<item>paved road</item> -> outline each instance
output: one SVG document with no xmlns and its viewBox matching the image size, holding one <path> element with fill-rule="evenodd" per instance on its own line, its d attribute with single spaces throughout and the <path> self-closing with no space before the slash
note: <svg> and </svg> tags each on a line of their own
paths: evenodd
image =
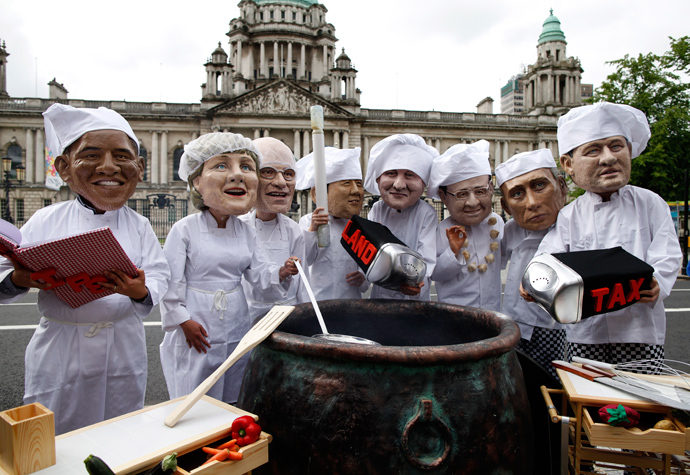
<svg viewBox="0 0 690 475">
<path fill-rule="evenodd" d="M 31 291 L 22 301 L 14 304 L 0 306 L 0 381 L 0 411 L 22 405 L 24 370 L 24 351 L 39 320 L 39 315 L 35 305 L 37 293 Z M 666 358 L 682 361 L 690 362 L 690 325 L 686 319 L 690 318 L 690 280 L 678 280 L 670 296 L 665 301 L 667 312 Z M 160 314 L 157 307 L 150 317 L 145 320 L 149 368 L 146 398 L 146 405 L 159 403 L 168 399 L 165 383 L 160 365 L 158 347 L 164 336 L 160 326 Z"/>
</svg>

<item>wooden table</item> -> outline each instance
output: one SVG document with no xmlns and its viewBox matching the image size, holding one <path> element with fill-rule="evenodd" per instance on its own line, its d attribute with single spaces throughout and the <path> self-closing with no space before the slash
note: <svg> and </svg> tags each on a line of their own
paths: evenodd
<svg viewBox="0 0 690 475">
<path fill-rule="evenodd" d="M 563 386 L 563 390 L 554 390 L 542 388 L 553 422 L 560 422 L 565 415 L 570 414 L 570 443 L 568 453 L 570 471 L 578 475 L 583 473 L 583 460 L 651 469 L 658 474 L 670 474 L 675 455 L 683 455 L 686 449 L 690 449 L 690 431 L 679 421 L 672 416 L 670 408 L 584 378 L 562 370 L 556 369 Z M 620 404 L 635 409 L 648 419 L 672 418 L 679 431 L 669 431 L 649 429 L 637 434 L 621 427 L 616 427 L 598 422 L 597 409 L 608 404 Z M 563 394 L 563 401 L 561 411 L 562 416 L 558 414 L 550 398 L 550 394 Z M 625 450 L 611 450 L 616 448 Z"/>
<path fill-rule="evenodd" d="M 180 465 L 186 458 L 200 459 L 194 455 L 202 447 L 214 444 L 229 437 L 231 424 L 239 416 L 252 414 L 204 395 L 172 429 L 163 422 L 184 397 L 172 400 L 58 436 L 54 439 L 57 464 L 33 473 L 40 475 L 82 475 L 86 473 L 84 459 L 90 454 L 99 456 L 110 466 L 116 475 L 128 475 L 140 473 L 154 466 L 168 454 L 177 452 Z M 246 473 L 268 461 L 268 445 L 271 440 L 270 434 L 262 432 L 259 440 L 240 449 L 244 459 L 237 461 L 212 462 L 202 467 L 195 465 L 188 470 L 178 467 L 177 475 L 185 475 L 189 473 L 201 475 L 238 475 Z M 10 475 L 5 471 L 0 467 L 0 475 Z"/>
</svg>

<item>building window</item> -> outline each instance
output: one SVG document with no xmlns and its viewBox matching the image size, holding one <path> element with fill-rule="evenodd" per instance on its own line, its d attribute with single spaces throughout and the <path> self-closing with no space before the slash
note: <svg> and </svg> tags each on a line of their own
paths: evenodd
<svg viewBox="0 0 690 475">
<path fill-rule="evenodd" d="M 16 170 L 15 172 L 17 166 L 22 164 L 22 148 L 18 144 L 14 144 L 9 146 L 7 152 L 7 156 L 11 158 L 12 162 L 11 175 L 10 173 L 11 178 L 16 178 Z"/>
<path fill-rule="evenodd" d="M 179 147 L 174 150 L 173 155 L 173 181 L 182 181 L 179 175 L 179 166 L 181 157 L 184 151 L 183 147 Z"/>
<path fill-rule="evenodd" d="M 284 21 L 285 17 L 285 11 L 281 11 L 281 19 L 283 19 Z"/>
<path fill-rule="evenodd" d="M 144 170 L 143 181 L 147 181 L 148 169 L 147 150 L 144 145 L 140 142 L 139 144 L 140 150 L 140 154 L 139 152 L 140 157 L 142 157 L 144 161 Z"/>
<path fill-rule="evenodd" d="M 263 12 L 260 12 L 259 17 L 260 15 L 260 20 L 263 21 L 264 17 L 264 16 Z"/>
<path fill-rule="evenodd" d="M 273 19 L 274 17 L 274 13 L 272 9 L 270 12 L 270 19 Z"/>
<path fill-rule="evenodd" d="M 292 68 L 292 76 L 293 78 L 297 78 L 297 70 L 296 68 Z"/>
<path fill-rule="evenodd" d="M 295 21 L 296 21 L 297 16 L 296 12 L 293 12 L 292 15 L 292 20 Z"/>
<path fill-rule="evenodd" d="M 24 199 L 15 199 L 15 210 L 14 217 L 17 224 L 21 223 L 23 224 L 25 220 Z"/>
<path fill-rule="evenodd" d="M 273 77 L 273 73 L 274 69 L 273 67 L 269 67 L 269 78 L 272 78 Z"/>
<path fill-rule="evenodd" d="M 46 198 L 44 199 L 43 200 L 43 207 L 47 207 L 52 205 L 52 199 L 50 198 Z"/>
</svg>

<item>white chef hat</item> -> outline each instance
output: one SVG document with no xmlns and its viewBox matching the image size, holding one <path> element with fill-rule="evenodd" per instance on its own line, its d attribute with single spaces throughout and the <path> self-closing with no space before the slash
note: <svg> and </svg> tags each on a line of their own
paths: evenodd
<svg viewBox="0 0 690 475">
<path fill-rule="evenodd" d="M 429 184 L 429 178 L 432 162 L 439 154 L 436 149 L 426 144 L 423 138 L 414 134 L 398 134 L 387 137 L 373 146 L 370 152 L 367 172 L 364 184 L 365 190 L 372 194 L 381 195 L 376 180 L 385 172 L 389 170 L 405 169 L 410 170 L 419 176 L 425 184 Z"/>
<path fill-rule="evenodd" d="M 595 104 L 575 108 L 559 118 L 557 132 L 559 147 L 559 154 L 564 155 L 581 145 L 597 140 L 615 136 L 624 136 L 631 144 L 631 158 L 635 158 L 641 154 L 646 147 L 651 135 L 650 128 L 645 114 L 639 110 L 627 105 L 601 102 Z"/>
<path fill-rule="evenodd" d="M 214 157 L 224 153 L 230 153 L 242 150 L 248 150 L 256 155 L 257 167 L 260 160 L 260 155 L 256 147 L 251 140 L 239 134 L 224 132 L 214 132 L 202 135 L 184 146 L 184 152 L 181 158 L 179 168 L 179 177 L 185 181 L 206 161 Z"/>
<path fill-rule="evenodd" d="M 339 149 L 332 147 L 325 147 L 325 158 L 326 178 L 327 184 L 344 180 L 362 180 L 362 173 L 359 159 L 361 151 L 360 147 L 349 149 Z M 297 176 L 296 189 L 300 190 L 309 189 L 315 186 L 314 159 L 313 152 L 296 162 Z"/>
<path fill-rule="evenodd" d="M 294 169 L 296 165 L 296 162 L 292 152 L 288 146 L 283 142 L 273 137 L 262 137 L 253 140 L 253 143 L 260 153 L 261 160 L 260 165 L 261 167 L 276 164 L 286 165 Z"/>
<path fill-rule="evenodd" d="M 558 167 L 553 157 L 552 152 L 548 149 L 544 148 L 540 149 L 521 153 L 512 156 L 510 159 L 496 167 L 495 172 L 498 188 L 507 181 L 535 170 L 543 168 L 551 168 Z"/>
<path fill-rule="evenodd" d="M 480 176 L 491 176 L 491 170 L 489 162 L 489 142 L 485 140 L 480 140 L 471 144 L 457 144 L 449 148 L 445 153 L 434 160 L 432 164 L 427 194 L 429 198 L 435 199 L 439 199 L 438 190 L 440 186 L 449 185 Z"/>
<path fill-rule="evenodd" d="M 78 108 L 58 103 L 54 103 L 43 114 L 47 145 L 53 156 L 60 156 L 67 147 L 75 142 L 87 132 L 99 130 L 118 130 L 123 132 L 135 142 L 138 155 L 139 151 L 139 141 L 127 121 L 119 113 L 101 106 L 97 109 L 87 108 Z"/>
</svg>

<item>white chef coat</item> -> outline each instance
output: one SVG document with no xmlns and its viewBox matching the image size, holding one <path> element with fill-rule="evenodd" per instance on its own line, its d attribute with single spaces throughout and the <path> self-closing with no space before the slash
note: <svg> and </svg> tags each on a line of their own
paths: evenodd
<svg viewBox="0 0 690 475">
<path fill-rule="evenodd" d="M 346 280 L 347 274 L 357 271 L 362 272 L 357 264 L 347 252 L 340 242 L 342 233 L 349 220 L 329 216 L 330 246 L 323 248 L 318 247 L 317 232 L 308 231 L 312 220 L 312 214 L 306 214 L 300 219 L 299 226 L 305 238 L 306 261 L 309 268 L 309 276 L 311 287 L 317 301 L 333 299 L 361 299 L 364 292 L 368 289 L 369 283 L 365 281 L 360 287 L 352 286 Z"/>
<path fill-rule="evenodd" d="M 253 228 L 234 216 L 229 217 L 225 228 L 220 228 L 208 210 L 182 218 L 172 227 L 163 249 L 171 270 L 171 279 L 168 292 L 161 301 L 162 326 L 166 333 L 160 347 L 161 363 L 171 399 L 190 393 L 225 361 L 251 326 L 248 307 L 241 283 L 243 277 L 252 285 L 262 288 L 267 297 L 279 300 L 285 298 L 285 290 L 279 282 L 279 267 L 271 263 Z M 236 403 L 248 354 L 228 370 L 207 394 L 228 403 Z M 208 333 L 207 339 L 211 346 L 205 354 L 188 347 L 183 330 L 179 325 L 190 319 L 200 323 Z"/>
<path fill-rule="evenodd" d="M 495 251 L 490 250 L 490 242 L 500 242 L 503 236 L 504 221 L 500 216 L 493 212 L 480 223 L 473 226 L 464 226 L 467 233 L 467 247 L 463 247 L 457 256 L 452 254 L 446 233 L 447 228 L 459 224 L 451 217 L 447 218 L 439 224 L 436 234 L 437 252 L 436 263 L 432 277 L 434 281 L 438 297 L 438 301 L 458 305 L 469 306 L 488 310 L 499 311 L 501 306 L 501 279 L 502 259 L 500 248 Z M 481 272 L 477 269 L 470 273 L 467 266 L 472 263 L 488 265 L 486 272 Z M 484 257 L 492 253 L 495 259 L 493 263 L 488 263 Z M 494 239 L 490 238 L 490 230 L 496 230 L 500 234 Z M 492 217 L 496 219 L 496 224 L 490 226 L 487 221 Z M 469 262 L 464 258 L 463 251 L 468 251 L 470 255 Z"/>
<path fill-rule="evenodd" d="M 565 325 L 569 342 L 585 344 L 622 343 L 641 343 L 660 346 L 665 340 L 666 321 L 663 300 L 669 295 L 677 276 L 682 255 L 679 243 L 668 206 L 661 197 L 651 191 L 627 185 L 611 196 L 611 200 L 604 203 L 599 195 L 587 192 L 561 210 L 555 227 L 544 238 L 536 254 L 566 252 L 610 248 L 619 246 L 652 266 L 660 288 L 658 301 L 649 304 L 637 303 L 618 311 L 591 317 L 573 325 Z"/>
<path fill-rule="evenodd" d="M 520 297 L 519 290 L 524 272 L 528 264 L 534 256 L 543 238 L 551 228 L 540 231 L 529 231 L 519 226 L 515 220 L 511 219 L 505 224 L 503 240 L 501 244 L 503 254 L 503 265 L 510 261 L 508 267 L 502 305 L 502 312 L 512 318 L 518 325 L 521 331 L 521 337 L 526 340 L 531 340 L 534 327 L 538 327 L 550 330 L 562 329 L 563 325 L 559 323 L 545 310 L 535 302 L 529 302 Z"/>
<path fill-rule="evenodd" d="M 121 294 L 113 294 L 87 303 L 77 308 L 72 308 L 61 300 L 51 291 L 38 291 L 38 309 L 42 316 L 39 325 L 27 347 L 25 358 L 25 403 L 39 402 L 54 412 L 56 433 L 60 434 L 143 408 L 147 375 L 147 357 L 143 320 L 166 292 L 170 273 L 160 245 L 147 219 L 127 207 L 97 215 L 77 200 L 69 200 L 38 210 L 21 229 L 22 241 L 26 243 L 51 240 L 108 226 L 134 264 L 145 271 L 145 280 L 153 305 L 140 304 Z M 0 282 L 14 269 L 8 260 L 0 259 Z M 2 303 L 9 303 L 20 298 L 24 294 L 2 299 Z"/>
<path fill-rule="evenodd" d="M 409 296 L 397 291 L 386 289 L 377 285 L 373 286 L 370 298 L 374 299 L 379 298 L 413 300 L 426 301 L 430 300 L 431 275 L 434 271 L 436 260 L 436 230 L 438 223 L 438 218 L 434 207 L 424 201 L 420 200 L 412 206 L 402 211 L 394 209 L 385 204 L 381 199 L 373 205 L 368 217 L 369 220 L 383 224 L 399 239 L 409 247 L 421 255 L 427 266 L 424 284 L 418 296 Z"/>
<path fill-rule="evenodd" d="M 297 223 L 283 214 L 277 214 L 275 219 L 265 222 L 256 218 L 256 210 L 239 217 L 240 219 L 255 229 L 257 237 L 262 243 L 270 260 L 280 268 L 290 256 L 297 256 L 303 264 L 303 271 L 307 274 L 308 270 L 305 261 L 305 252 L 304 237 Z M 309 301 L 308 295 L 299 275 L 295 275 L 285 300 L 266 300 L 261 289 L 250 284 L 246 279 L 242 279 L 242 284 L 250 310 L 250 321 L 254 321 L 258 317 L 264 315 L 275 305 L 293 305 Z"/>
</svg>

